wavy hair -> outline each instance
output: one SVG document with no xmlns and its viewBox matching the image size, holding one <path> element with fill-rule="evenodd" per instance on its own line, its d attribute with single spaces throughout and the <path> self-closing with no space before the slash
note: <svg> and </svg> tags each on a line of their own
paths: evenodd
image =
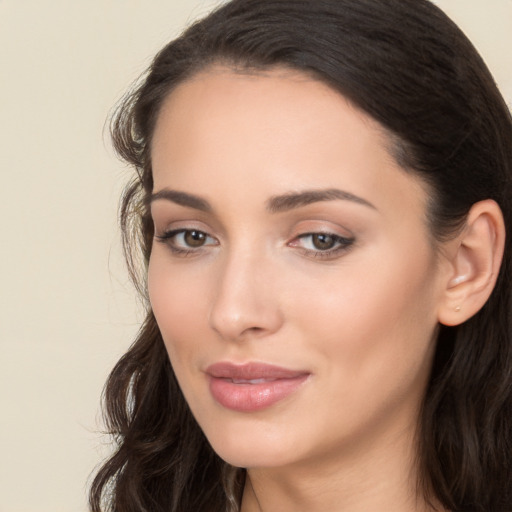
<svg viewBox="0 0 512 512">
<path fill-rule="evenodd" d="M 512 510 L 512 335 L 511 331 L 512 205 L 512 119 L 488 69 L 468 39 L 441 10 L 426 0 L 232 0 L 196 23 L 162 49 L 135 88 L 123 99 L 112 119 L 112 136 L 117 153 L 137 170 L 134 180 L 125 191 L 119 212 L 129 268 L 141 294 L 147 298 L 144 277 L 151 251 L 153 231 L 147 200 L 153 186 L 150 149 L 154 126 L 163 101 L 179 83 L 218 62 L 245 73 L 281 66 L 305 72 L 326 83 L 383 126 L 392 142 L 391 152 L 405 171 L 419 176 L 430 185 L 429 220 L 433 236 L 438 240 L 448 239 L 462 226 L 473 203 L 493 198 L 503 211 L 507 231 L 505 255 L 495 289 L 487 303 L 476 315 L 458 327 L 440 327 L 434 363 L 419 421 L 418 460 L 421 476 L 417 488 L 430 503 L 438 502 L 453 512 L 503 512 Z M 191 414 L 178 385 L 148 300 L 147 317 L 133 345 L 111 372 L 103 395 L 106 425 L 118 448 L 97 473 L 90 491 L 91 511 L 140 512 L 237 512 L 245 478 L 244 469 L 230 467 L 215 454 Z"/>
</svg>

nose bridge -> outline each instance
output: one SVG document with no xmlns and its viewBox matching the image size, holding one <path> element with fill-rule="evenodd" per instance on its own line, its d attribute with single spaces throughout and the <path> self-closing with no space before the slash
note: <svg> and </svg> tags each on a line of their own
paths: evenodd
<svg viewBox="0 0 512 512">
<path fill-rule="evenodd" d="M 219 269 L 217 277 L 215 295 L 213 299 L 210 314 L 210 323 L 212 328 L 220 334 L 223 338 L 235 340 L 252 335 L 262 335 L 273 332 L 278 329 L 282 321 L 278 298 L 273 280 L 273 268 L 272 261 L 260 251 L 250 249 L 242 246 L 227 252 L 219 263 Z"/>
</svg>

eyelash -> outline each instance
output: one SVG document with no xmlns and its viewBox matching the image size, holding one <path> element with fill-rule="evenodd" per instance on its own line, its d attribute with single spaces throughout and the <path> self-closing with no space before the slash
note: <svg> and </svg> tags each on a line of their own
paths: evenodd
<svg viewBox="0 0 512 512">
<path fill-rule="evenodd" d="M 349 250 L 354 243 L 355 239 L 341 236 L 333 233 L 322 232 L 303 233 L 294 240 L 299 240 L 316 236 L 323 236 L 331 238 L 334 244 L 334 247 L 326 250 L 316 249 L 308 249 L 299 247 L 303 255 L 310 257 L 322 259 L 332 259 L 341 254 Z M 294 242 L 288 244 L 293 247 L 297 247 L 296 243 Z"/>
<path fill-rule="evenodd" d="M 291 242 L 288 245 L 292 247 L 296 247 L 302 254 L 308 257 L 323 259 L 334 258 L 349 250 L 354 243 L 355 239 L 341 236 L 333 233 L 323 232 L 311 232 L 299 235 Z M 178 235 L 184 235 L 194 233 L 203 236 L 207 239 L 216 240 L 204 231 L 193 229 L 176 229 L 167 231 L 161 235 L 156 235 L 155 239 L 162 243 L 166 244 L 175 255 L 183 257 L 196 255 L 201 252 L 204 247 L 218 245 L 217 241 L 213 244 L 206 244 L 193 248 L 188 249 L 177 246 L 175 240 Z M 322 236 L 331 238 L 335 247 L 326 250 L 316 249 L 308 249 L 299 246 L 297 241 L 316 236 Z"/>
<path fill-rule="evenodd" d="M 185 249 L 185 248 L 177 246 L 175 240 L 178 235 L 185 235 L 188 233 L 194 233 L 202 235 L 213 240 L 215 239 L 209 235 L 205 232 L 200 230 L 194 229 L 185 229 L 180 229 L 170 230 L 160 235 L 154 237 L 160 242 L 166 244 L 175 255 L 184 257 L 188 256 L 192 256 L 198 253 L 205 245 L 200 246 L 196 248 Z M 206 244 L 209 245 L 218 245 L 218 243 L 214 244 Z"/>
</svg>

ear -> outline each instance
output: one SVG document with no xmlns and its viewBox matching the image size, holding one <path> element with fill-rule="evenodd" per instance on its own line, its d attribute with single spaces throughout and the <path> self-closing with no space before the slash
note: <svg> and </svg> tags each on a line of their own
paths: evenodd
<svg viewBox="0 0 512 512">
<path fill-rule="evenodd" d="M 477 313 L 487 301 L 494 288 L 502 261 L 505 241 L 505 227 L 502 213 L 497 203 L 492 200 L 485 200 L 474 204 L 468 214 L 465 226 L 460 235 L 448 242 L 445 253 L 448 265 L 442 292 L 443 296 L 438 308 L 438 321 L 442 324 L 451 326 L 459 325 Z"/>
</svg>

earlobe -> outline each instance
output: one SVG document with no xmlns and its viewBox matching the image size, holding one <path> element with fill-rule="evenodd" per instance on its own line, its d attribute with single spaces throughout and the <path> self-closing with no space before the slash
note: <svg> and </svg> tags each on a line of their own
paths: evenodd
<svg viewBox="0 0 512 512">
<path fill-rule="evenodd" d="M 477 313 L 487 301 L 494 288 L 501 264 L 504 249 L 505 231 L 503 216 L 498 204 L 492 200 L 485 200 L 474 204 L 467 216 L 466 224 L 461 234 L 449 242 L 451 248 L 447 251 L 450 265 L 442 300 L 439 307 L 438 320 L 441 324 L 452 326 L 459 325 Z"/>
</svg>

